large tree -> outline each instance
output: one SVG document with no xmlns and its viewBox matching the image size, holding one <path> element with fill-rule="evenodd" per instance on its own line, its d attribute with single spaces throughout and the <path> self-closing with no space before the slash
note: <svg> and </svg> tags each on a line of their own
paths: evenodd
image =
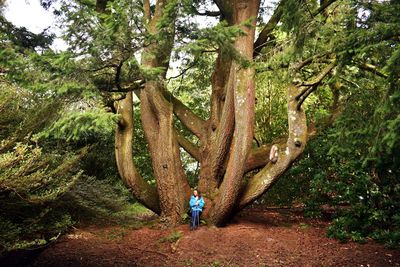
<svg viewBox="0 0 400 267">
<path fill-rule="evenodd" d="M 198 188 L 207 200 L 205 216 L 212 224 L 223 225 L 233 215 L 264 194 L 278 177 L 282 175 L 301 154 L 307 142 L 309 132 L 314 131 L 307 126 L 303 103 L 340 64 L 342 71 L 349 62 L 354 66 L 377 72 L 367 59 L 352 61 L 357 52 L 348 49 L 348 43 L 337 46 L 330 40 L 335 36 L 336 40 L 362 27 L 363 18 L 354 11 L 365 11 L 372 6 L 358 6 L 357 1 L 304 1 L 283 0 L 269 9 L 272 13 L 268 21 L 264 24 L 260 0 L 221 0 L 207 1 L 145 0 L 141 2 L 98 0 L 95 4 L 90 1 L 78 1 L 64 11 L 70 24 L 67 37 L 91 68 L 95 85 L 109 96 L 111 110 L 121 115 L 115 137 L 115 150 L 119 173 L 136 198 L 147 207 L 174 223 L 179 222 L 187 207 L 190 188 L 181 160 L 182 148 L 199 163 Z M 287 135 L 267 144 L 254 146 L 255 88 L 256 72 L 271 71 L 278 73 L 283 68 L 291 79 L 285 77 L 287 96 Z M 208 117 L 203 117 L 186 105 L 168 89 L 167 71 L 175 54 L 183 54 L 193 61 L 181 72 L 184 73 L 206 54 L 213 53 L 215 57 L 214 70 L 209 76 L 211 87 Z M 156 186 L 147 182 L 141 175 L 133 159 L 134 130 L 139 127 L 133 117 L 135 96 L 139 99 L 141 124 L 147 141 Z M 192 15 L 218 17 L 219 23 L 212 28 L 200 29 L 189 19 Z M 269 162 L 269 152 L 274 143 L 279 149 L 279 156 L 276 163 Z M 290 60 L 281 57 L 278 64 L 271 58 L 284 49 L 290 50 Z M 384 40 L 397 40 L 396 34 L 381 35 Z M 340 89 L 341 83 L 330 83 L 333 92 Z M 335 99 L 331 109 L 338 105 L 339 98 Z M 391 5 L 391 3 L 374 3 L 374 5 Z M 140 64 L 136 58 L 140 53 Z"/>
<path fill-rule="evenodd" d="M 180 146 L 196 159 L 201 165 L 198 188 L 207 200 L 207 212 L 209 220 L 216 225 L 222 225 L 235 212 L 249 204 L 262 195 L 276 178 L 285 171 L 302 152 L 306 143 L 307 135 L 306 119 L 297 97 L 300 91 L 297 85 L 288 85 L 288 108 L 289 134 L 286 143 L 280 145 L 280 155 L 277 164 L 268 164 L 267 155 L 269 151 L 268 147 L 261 150 L 252 150 L 255 95 L 255 73 L 253 59 L 260 51 L 260 47 L 267 41 L 268 35 L 279 20 L 279 14 L 275 14 L 255 42 L 256 21 L 260 4 L 260 0 L 242 1 L 234 1 L 214 1 L 218 7 L 221 20 L 225 22 L 226 27 L 237 27 L 239 32 L 230 45 L 231 53 L 221 46 L 218 50 L 215 68 L 212 77 L 212 87 L 210 115 L 207 120 L 203 120 L 168 92 L 163 81 L 166 73 L 162 73 L 155 78 L 146 80 L 143 88 L 139 93 L 141 108 L 141 120 L 149 146 L 157 188 L 153 188 L 143 180 L 136 169 L 132 159 L 132 137 L 134 125 L 132 119 L 132 92 L 127 93 L 127 97 L 119 102 L 117 110 L 122 116 L 116 135 L 116 152 L 119 172 L 132 189 L 135 195 L 144 205 L 176 222 L 186 210 L 190 189 L 180 160 Z M 163 40 L 159 39 L 157 43 L 151 43 L 142 51 L 142 65 L 150 68 L 167 67 L 171 54 L 174 39 L 175 7 L 178 2 L 161 0 L 156 3 L 154 12 L 150 11 L 150 3 L 144 0 L 144 14 L 147 20 L 146 28 L 150 35 L 163 35 Z M 174 115 L 200 140 L 199 145 L 194 145 L 176 130 L 174 124 Z M 244 175 L 249 171 L 259 167 L 263 169 L 244 183 Z M 279 6 L 276 13 L 281 13 Z"/>
</svg>

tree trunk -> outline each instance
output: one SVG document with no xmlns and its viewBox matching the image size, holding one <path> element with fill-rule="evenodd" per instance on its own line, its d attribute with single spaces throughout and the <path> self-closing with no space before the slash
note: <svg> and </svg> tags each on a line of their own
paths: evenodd
<svg viewBox="0 0 400 267">
<path fill-rule="evenodd" d="M 230 216 L 235 207 L 236 200 L 238 196 L 240 187 L 244 173 L 246 160 L 250 150 L 253 137 L 255 86 L 254 81 L 254 69 L 251 63 L 253 56 L 253 48 L 256 20 L 260 3 L 258 0 L 246 1 L 224 1 L 222 4 L 225 17 L 230 25 L 239 25 L 244 34 L 235 40 L 234 47 L 240 55 L 242 61 L 247 62 L 247 66 L 241 62 L 232 62 L 228 79 L 226 79 L 226 98 L 225 106 L 229 107 L 232 96 L 234 123 L 232 142 L 230 146 L 227 162 L 227 167 L 215 198 L 213 200 L 213 208 L 210 212 L 210 220 L 213 224 L 220 225 L 224 224 Z M 249 26 L 243 26 L 243 24 L 251 20 L 253 27 Z M 219 168 L 224 167 L 223 163 Z"/>
<path fill-rule="evenodd" d="M 190 188 L 185 175 L 180 158 L 179 146 L 174 133 L 172 105 L 166 101 L 160 92 L 160 89 L 156 82 L 148 82 L 145 88 L 141 93 L 142 122 L 146 138 L 148 142 L 153 166 L 154 174 L 156 178 L 158 194 L 160 199 L 161 215 L 169 219 L 173 225 L 181 221 L 181 215 L 185 212 L 187 205 L 186 203 L 190 196 Z"/>
<path fill-rule="evenodd" d="M 142 204 L 158 214 L 161 212 L 158 195 L 155 187 L 150 186 L 140 175 L 132 159 L 133 155 L 132 147 L 134 126 L 133 121 L 132 92 L 128 92 L 124 100 L 118 102 L 117 107 L 117 112 L 122 116 L 116 130 L 115 139 L 115 153 L 118 170 L 123 180 L 132 191 L 135 196 Z"/>
</svg>

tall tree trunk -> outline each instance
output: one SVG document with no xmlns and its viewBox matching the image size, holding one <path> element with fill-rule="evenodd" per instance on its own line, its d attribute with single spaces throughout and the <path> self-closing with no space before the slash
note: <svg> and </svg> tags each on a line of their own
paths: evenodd
<svg viewBox="0 0 400 267">
<path fill-rule="evenodd" d="M 118 170 L 122 178 L 138 200 L 147 207 L 160 215 L 161 210 L 160 208 L 158 194 L 155 187 L 150 186 L 141 176 L 137 170 L 132 158 L 133 156 L 132 146 L 134 130 L 133 117 L 133 113 L 132 92 L 128 92 L 124 100 L 117 102 L 117 113 L 121 115 L 121 118 L 116 130 L 115 139 L 115 153 Z"/>
<path fill-rule="evenodd" d="M 149 23 L 148 28 L 149 33 L 158 36 L 159 40 L 155 43 L 150 44 L 144 51 L 142 55 L 142 65 L 147 68 L 164 68 L 165 72 L 154 80 L 150 80 L 146 82 L 144 90 L 140 92 L 141 108 L 141 118 L 144 131 L 148 143 L 160 201 L 161 215 L 168 219 L 173 224 L 178 223 L 187 206 L 186 203 L 190 195 L 190 188 L 185 175 L 180 158 L 180 148 L 176 139 L 173 121 L 173 104 L 166 100 L 163 92 L 165 89 L 163 83 L 171 54 L 174 36 L 174 26 L 175 16 L 173 11 L 176 7 L 176 1 L 160 0 L 156 3 L 155 12 Z M 167 24 L 162 28 L 158 28 L 161 21 Z M 171 13 L 164 13 L 168 9 Z M 149 19 L 150 14 L 146 15 Z M 145 7 L 148 6 L 145 2 Z"/>
<path fill-rule="evenodd" d="M 224 12 L 224 15 L 230 25 L 240 25 L 244 34 L 235 40 L 234 47 L 241 56 L 243 61 L 249 61 L 248 67 L 236 61 L 232 63 L 231 68 L 227 82 L 227 95 L 232 94 L 233 98 L 234 124 L 233 139 L 230 148 L 226 171 L 218 190 L 218 193 L 214 200 L 214 205 L 210 215 L 210 221 L 217 225 L 221 225 L 225 223 L 230 216 L 235 207 L 236 200 L 238 196 L 240 187 L 244 173 L 246 160 L 250 150 L 253 137 L 255 86 L 254 81 L 254 69 L 251 64 L 253 56 L 253 48 L 256 20 L 260 4 L 259 0 L 246 1 L 238 0 L 233 1 L 223 1 L 221 6 Z M 252 19 L 252 27 L 242 25 Z"/>
<path fill-rule="evenodd" d="M 181 220 L 181 216 L 185 211 L 190 194 L 190 188 L 185 175 L 180 158 L 180 154 L 179 145 L 175 137 L 173 122 L 173 112 L 172 105 L 164 99 L 156 82 L 148 82 L 145 88 L 141 93 L 142 122 L 145 134 L 148 141 L 154 173 L 156 179 L 162 215 L 170 220 L 173 224 L 177 223 Z"/>
<path fill-rule="evenodd" d="M 176 0 L 158 0 L 153 14 L 148 0 L 144 0 L 144 9 L 148 32 L 157 38 L 157 43 L 150 43 L 144 50 L 142 56 L 142 66 L 148 69 L 164 67 L 165 71 L 157 77 L 147 78 L 144 88 L 140 93 L 141 107 L 141 120 L 145 135 L 149 145 L 157 190 L 147 184 L 138 173 L 131 158 L 133 126 L 132 113 L 132 93 L 119 103 L 118 112 L 122 117 L 116 136 L 116 152 L 118 168 L 126 183 L 131 186 L 136 197 L 149 208 L 170 219 L 171 223 L 178 223 L 185 211 L 190 194 L 190 190 L 180 158 L 180 147 L 184 149 L 200 162 L 201 167 L 198 187 L 206 199 L 206 211 L 204 215 L 212 224 L 223 225 L 236 212 L 245 207 L 266 192 L 274 181 L 287 170 L 304 149 L 307 139 L 307 128 L 305 114 L 301 106 L 307 96 L 334 67 L 334 62 L 326 67 L 310 85 L 314 88 L 307 91 L 299 85 L 292 84 L 288 86 L 288 117 L 289 129 L 287 138 L 277 140 L 275 144 L 279 146 L 279 157 L 276 163 L 269 162 L 268 155 L 272 144 L 251 150 L 254 122 L 255 89 L 253 57 L 258 55 L 282 15 L 282 6 L 287 0 L 283 0 L 256 42 L 257 52 L 254 48 L 255 26 L 261 0 L 214 0 L 220 9 L 222 18 L 228 22 L 229 26 L 239 26 L 243 32 L 232 45 L 237 52 L 235 56 L 220 49 L 212 78 L 211 115 L 207 121 L 202 120 L 165 89 L 165 76 L 172 49 L 174 34 L 174 7 Z M 174 128 L 174 115 L 201 141 L 199 146 L 193 144 Z M 242 178 L 246 173 L 257 168 L 263 168 L 245 184 Z M 163 28 L 158 28 L 159 23 L 163 23 Z M 164 10 L 169 12 L 165 18 Z"/>
</svg>

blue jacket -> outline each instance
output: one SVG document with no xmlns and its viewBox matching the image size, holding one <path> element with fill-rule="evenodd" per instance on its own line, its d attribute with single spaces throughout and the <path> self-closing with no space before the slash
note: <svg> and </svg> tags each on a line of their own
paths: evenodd
<svg viewBox="0 0 400 267">
<path fill-rule="evenodd" d="M 190 207 L 192 211 L 201 211 L 201 213 L 205 204 L 203 197 L 200 197 L 199 201 L 199 205 L 196 205 L 196 201 L 197 201 L 195 197 L 196 196 L 192 195 L 189 203 Z"/>
</svg>

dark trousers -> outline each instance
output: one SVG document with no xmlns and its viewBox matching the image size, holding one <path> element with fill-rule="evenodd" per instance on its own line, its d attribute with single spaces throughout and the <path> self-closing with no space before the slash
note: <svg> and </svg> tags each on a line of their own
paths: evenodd
<svg viewBox="0 0 400 267">
<path fill-rule="evenodd" d="M 191 217 L 190 225 L 190 229 L 193 230 L 199 227 L 200 223 L 200 219 L 201 211 L 198 211 L 192 210 Z"/>
</svg>

